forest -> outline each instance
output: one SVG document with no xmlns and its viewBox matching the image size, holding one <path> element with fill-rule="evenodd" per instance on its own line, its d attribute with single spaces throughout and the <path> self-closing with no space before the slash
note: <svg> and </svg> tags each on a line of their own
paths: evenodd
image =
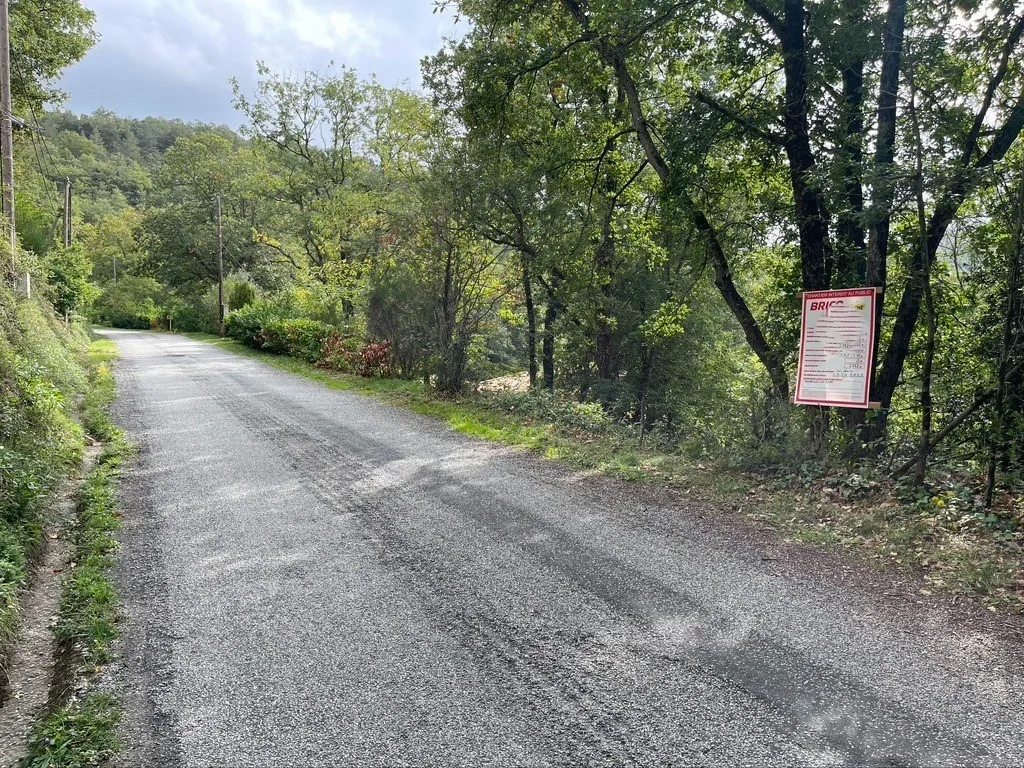
<svg viewBox="0 0 1024 768">
<path fill-rule="evenodd" d="M 1024 217 L 1024 13 L 1007 1 L 858 3 L 649 1 L 440 2 L 467 33 L 422 61 L 425 89 L 389 87 L 347 67 L 284 74 L 261 64 L 255 88 L 233 87 L 240 129 L 153 118 L 127 119 L 103 110 L 83 117 L 43 106 L 17 140 L 19 234 L 59 315 L 120 327 L 225 333 L 248 345 L 354 374 L 424 381 L 439 397 L 468 396 L 482 380 L 509 381 L 520 408 L 609 423 L 669 453 L 741 467 L 903 477 L 916 486 L 954 488 L 969 509 L 997 507 L 1002 524 L 1018 523 L 1021 462 L 1024 458 L 1024 350 L 1021 261 Z M 792 407 L 802 291 L 877 286 L 879 334 L 870 411 Z M 60 222 L 65 179 L 73 192 L 72 245 L 64 248 Z M 224 293 L 218 294 L 218 204 L 222 223 Z"/>
</svg>

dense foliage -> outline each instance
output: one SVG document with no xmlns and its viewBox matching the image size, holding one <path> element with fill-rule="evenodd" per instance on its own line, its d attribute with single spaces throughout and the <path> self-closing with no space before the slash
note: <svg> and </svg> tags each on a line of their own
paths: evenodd
<svg viewBox="0 0 1024 768">
<path fill-rule="evenodd" d="M 423 379 L 450 395 L 481 379 L 520 372 L 532 388 L 584 404 L 688 454 L 773 464 L 865 460 L 893 470 L 905 462 L 920 483 L 929 464 L 987 481 L 989 502 L 1018 477 L 1022 451 L 1021 222 L 1024 218 L 1024 89 L 1021 10 L 1000 2 L 868 5 L 852 1 L 810 6 L 801 1 L 713 3 L 464 0 L 442 4 L 468 23 L 467 34 L 423 62 L 427 94 L 385 87 L 346 68 L 284 76 L 262 65 L 255 89 L 234 88 L 242 131 L 163 120 L 46 114 L 38 142 L 41 168 L 23 145 L 24 245 L 42 255 L 57 307 L 120 326 L 218 331 L 216 199 L 221 200 L 229 333 L 252 346 L 353 372 Z M 874 285 L 883 293 L 873 398 L 883 403 L 877 412 L 791 409 L 801 290 Z M 67 175 L 76 189 L 75 248 L 53 248 L 46 185 Z"/>
</svg>

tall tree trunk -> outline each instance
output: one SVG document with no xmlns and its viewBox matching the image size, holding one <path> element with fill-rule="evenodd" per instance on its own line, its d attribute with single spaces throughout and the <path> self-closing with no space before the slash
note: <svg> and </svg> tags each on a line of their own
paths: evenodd
<svg viewBox="0 0 1024 768">
<path fill-rule="evenodd" d="M 1017 299 L 1020 291 L 1021 252 L 1024 248 L 1024 172 L 1017 181 L 1016 219 L 1013 242 L 1011 247 L 1009 271 L 1007 283 L 1007 310 L 1003 325 L 994 406 L 995 413 L 990 440 L 990 447 L 986 471 L 985 502 L 986 507 L 993 506 L 997 464 L 1002 458 L 1005 465 L 1008 452 L 1008 430 L 1005 407 L 1011 349 L 1014 341 L 1014 325 L 1017 319 L 1018 309 Z"/>
<path fill-rule="evenodd" d="M 542 346 L 544 386 L 549 392 L 554 393 L 555 387 L 555 323 L 557 319 L 557 310 L 553 298 L 549 298 L 544 317 L 544 325 Z"/>
<path fill-rule="evenodd" d="M 833 256 L 829 235 L 829 218 L 822 191 L 814 177 L 816 163 L 810 141 L 809 122 L 807 55 L 805 32 L 806 14 L 803 0 L 784 0 L 784 5 L 780 40 L 782 47 L 786 85 L 784 122 L 785 130 L 784 146 L 789 164 L 800 244 L 803 285 L 805 290 L 826 290 L 830 284 Z"/>
<path fill-rule="evenodd" d="M 932 423 L 933 419 L 932 380 L 936 338 L 936 320 L 929 259 L 923 260 L 925 266 L 919 277 L 922 282 L 926 306 L 926 339 L 920 391 L 921 423 L 920 440 L 914 479 L 918 486 L 924 486 L 928 458 L 932 445 Z M 915 190 L 918 218 L 919 248 L 927 249 L 927 220 L 924 191 L 922 136 L 916 106 L 916 92 L 912 78 L 910 82 L 911 89 L 909 107 L 915 138 Z"/>
<path fill-rule="evenodd" d="M 915 483 L 920 486 L 924 484 L 929 453 L 931 449 L 933 412 L 932 390 L 932 376 L 936 339 L 936 320 L 930 273 L 923 274 L 922 278 L 925 282 L 925 297 L 927 320 L 927 329 L 922 374 L 920 399 L 921 413 L 921 428 L 919 452 L 915 475 Z"/>
<path fill-rule="evenodd" d="M 595 253 L 595 271 L 600 284 L 599 305 L 596 313 L 595 358 L 599 377 L 603 380 L 610 381 L 616 376 L 616 367 L 614 357 L 612 327 L 607 308 L 612 295 L 612 273 L 614 269 L 616 246 L 613 224 L 615 208 L 613 197 L 618 190 L 616 181 L 611 171 L 605 171 L 605 189 L 608 209 L 603 212 L 602 231 L 602 239 Z M 606 152 L 613 152 L 616 144 L 612 139 L 606 145 Z"/>
<path fill-rule="evenodd" d="M 873 222 L 869 232 L 866 271 L 866 284 L 879 288 L 876 297 L 874 352 L 871 375 L 872 381 L 872 399 L 881 400 L 887 409 L 891 397 L 884 398 L 879 390 L 876 378 L 887 278 L 887 260 L 894 188 L 892 168 L 894 162 L 897 121 L 897 104 L 904 35 L 907 0 L 890 0 L 882 33 L 883 51 L 879 87 L 876 148 L 874 162 L 875 173 L 878 180 L 874 185 L 871 215 Z"/>
<path fill-rule="evenodd" d="M 742 329 L 748 344 L 768 373 L 774 394 L 782 400 L 788 400 L 789 392 L 788 375 L 781 358 L 768 342 L 759 324 L 735 285 L 730 266 L 717 232 L 701 209 L 673 173 L 669 164 L 654 139 L 643 111 L 642 101 L 626 61 L 624 50 L 592 30 L 586 5 L 578 0 L 562 0 L 562 4 L 579 25 L 584 38 L 594 43 L 603 62 L 613 70 L 619 87 L 625 95 L 630 118 L 646 158 L 659 177 L 664 187 L 677 201 L 706 245 L 715 276 L 715 283 L 725 302 Z"/>
<path fill-rule="evenodd" d="M 843 177 L 844 209 L 838 217 L 837 226 L 837 253 L 834 285 L 838 287 L 851 287 L 863 285 L 866 278 L 866 240 L 862 222 L 864 202 L 861 169 L 863 158 L 864 112 L 864 89 L 863 60 L 856 60 L 843 69 L 844 148 Z M 858 27 L 863 21 L 859 15 L 849 19 L 850 26 Z"/>
<path fill-rule="evenodd" d="M 619 182 L 614 171 L 617 140 L 613 135 L 606 140 L 603 152 L 605 160 L 602 166 L 604 193 L 601 228 L 601 240 L 595 252 L 595 272 L 600 284 L 600 302 L 596 314 L 595 357 L 599 378 L 606 381 L 613 380 L 617 372 L 613 344 L 612 323 L 608 313 L 612 292 L 612 280 L 614 271 L 617 245 L 615 236 L 614 223 L 617 197 L 619 193 Z M 617 88 L 614 107 L 609 106 L 609 100 L 605 98 L 605 114 L 616 126 L 629 117 L 625 113 L 625 95 L 621 88 Z"/>
<path fill-rule="evenodd" d="M 532 280 L 527 262 L 524 259 L 522 275 L 527 321 L 528 368 L 529 372 L 529 384 L 531 389 L 536 387 L 538 375 L 536 309 L 534 304 Z"/>
<path fill-rule="evenodd" d="M 456 294 L 452 248 L 449 246 L 446 258 L 442 289 L 438 310 L 438 350 L 437 389 L 444 394 L 456 394 L 461 388 L 462 382 L 461 377 L 463 369 L 460 365 L 458 343 L 456 336 L 456 320 L 458 301 Z"/>
</svg>

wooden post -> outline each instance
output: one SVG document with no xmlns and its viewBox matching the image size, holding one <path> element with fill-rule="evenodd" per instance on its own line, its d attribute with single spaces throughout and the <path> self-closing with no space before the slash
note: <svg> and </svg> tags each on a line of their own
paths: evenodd
<svg viewBox="0 0 1024 768">
<path fill-rule="evenodd" d="M 66 176 L 65 183 L 64 220 L 64 248 L 70 248 L 72 240 L 72 195 L 70 178 Z"/>
<path fill-rule="evenodd" d="M 223 254 L 224 249 L 223 240 L 222 211 L 222 200 L 220 195 L 217 196 L 217 227 L 218 249 L 218 331 L 221 336 L 225 336 L 225 314 L 224 291 Z"/>
</svg>

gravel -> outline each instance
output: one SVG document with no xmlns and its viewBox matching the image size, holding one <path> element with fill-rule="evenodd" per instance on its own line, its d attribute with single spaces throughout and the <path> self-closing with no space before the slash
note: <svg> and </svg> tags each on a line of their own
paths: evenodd
<svg viewBox="0 0 1024 768">
<path fill-rule="evenodd" d="M 576 474 L 557 465 L 454 433 L 442 424 L 177 336 L 108 330 L 121 349 L 115 417 L 142 449 L 122 485 L 125 526 L 118 577 L 126 616 L 122 655 L 111 676 L 126 705 L 124 766 L 217 768 L 411 765 L 586 766 L 1023 765 L 1024 761 L 1024 688 L 1019 648 L 931 608 L 889 604 L 873 591 L 791 561 L 713 520 L 711 510 L 660 503 L 637 486 Z"/>
</svg>

